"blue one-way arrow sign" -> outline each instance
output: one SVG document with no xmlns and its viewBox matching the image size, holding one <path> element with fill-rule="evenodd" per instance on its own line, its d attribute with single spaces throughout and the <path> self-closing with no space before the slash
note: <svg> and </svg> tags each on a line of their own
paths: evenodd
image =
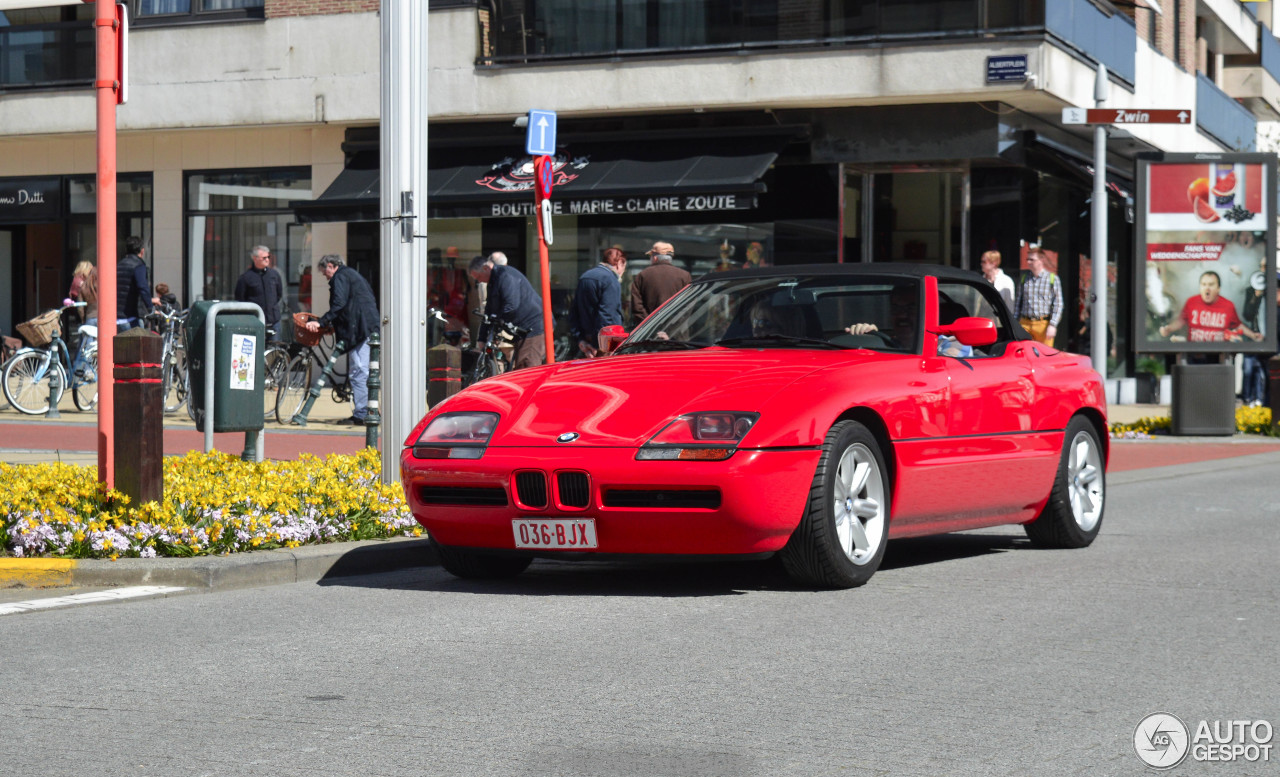
<svg viewBox="0 0 1280 777">
<path fill-rule="evenodd" d="M 530 110 L 528 116 L 526 149 L 528 154 L 535 156 L 555 154 L 556 128 L 556 115 L 555 111 L 537 110 Z"/>
</svg>

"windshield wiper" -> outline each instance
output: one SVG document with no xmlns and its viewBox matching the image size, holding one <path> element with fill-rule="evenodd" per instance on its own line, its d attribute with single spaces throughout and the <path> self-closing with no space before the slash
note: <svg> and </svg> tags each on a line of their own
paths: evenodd
<svg viewBox="0 0 1280 777">
<path fill-rule="evenodd" d="M 715 344 L 719 346 L 729 347 L 743 345 L 799 345 L 823 347 L 834 349 L 847 350 L 852 349 L 852 347 L 820 339 L 777 334 L 766 334 L 768 335 L 736 337 L 719 340 Z"/>
<path fill-rule="evenodd" d="M 706 344 L 680 340 L 655 338 L 628 342 L 618 349 L 618 353 L 649 349 L 654 350 L 694 350 L 704 348 Z"/>
</svg>

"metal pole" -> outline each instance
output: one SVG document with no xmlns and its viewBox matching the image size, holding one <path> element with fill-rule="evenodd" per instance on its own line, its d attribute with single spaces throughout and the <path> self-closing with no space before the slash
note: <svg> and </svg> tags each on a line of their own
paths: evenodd
<svg viewBox="0 0 1280 777">
<path fill-rule="evenodd" d="M 1099 124 L 1094 127 L 1094 182 L 1092 200 L 1092 266 L 1091 345 L 1091 358 L 1094 366 L 1105 382 L 1107 378 L 1108 353 L 1107 346 L 1108 315 L 1107 256 L 1108 228 L 1107 219 L 1108 214 L 1106 190 L 1106 126 Z M 1107 97 L 1108 85 L 1107 71 L 1104 65 L 1098 64 L 1095 86 L 1096 107 L 1100 107 Z"/>
<path fill-rule="evenodd" d="M 99 318 L 98 481 L 112 489 L 115 483 L 114 379 L 100 365 L 113 365 L 117 314 L 116 253 L 117 231 L 116 222 L 117 162 L 116 136 L 117 40 L 115 26 L 115 0 L 97 0 L 95 7 L 96 64 L 95 69 L 97 171 L 96 215 Z"/>
<path fill-rule="evenodd" d="M 366 447 L 378 447 L 379 426 L 381 422 L 380 405 L 381 374 L 380 363 L 380 339 L 377 330 L 369 334 L 369 361 L 367 386 L 368 390 L 368 402 L 367 415 L 365 420 L 366 428 Z"/>
<path fill-rule="evenodd" d="M 398 483 L 400 443 L 425 412 L 426 245 L 427 51 L 428 7 L 417 0 L 381 0 L 381 210 L 381 291 L 384 363 L 381 402 L 384 442 L 381 458 L 383 483 Z"/>
</svg>

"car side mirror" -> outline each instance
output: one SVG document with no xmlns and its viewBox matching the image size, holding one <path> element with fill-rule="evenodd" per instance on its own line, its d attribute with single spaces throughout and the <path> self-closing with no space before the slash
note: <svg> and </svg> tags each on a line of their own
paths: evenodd
<svg viewBox="0 0 1280 777">
<path fill-rule="evenodd" d="M 612 354 L 627 339 L 628 334 L 622 325 L 610 325 L 602 328 L 598 334 L 598 347 L 601 352 L 605 354 Z"/>
<path fill-rule="evenodd" d="M 960 317 L 950 324 L 939 326 L 938 333 L 954 337 L 963 345 L 974 347 L 990 345 L 996 341 L 997 335 L 994 321 L 986 318 L 976 317 Z"/>
</svg>

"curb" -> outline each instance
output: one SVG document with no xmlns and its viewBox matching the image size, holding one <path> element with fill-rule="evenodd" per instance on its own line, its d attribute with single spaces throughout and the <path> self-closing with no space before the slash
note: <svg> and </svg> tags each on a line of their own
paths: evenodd
<svg viewBox="0 0 1280 777">
<path fill-rule="evenodd" d="M 438 562 L 427 538 L 392 538 L 388 539 L 338 543 L 184 559 L 173 558 L 100 560 L 28 559 L 0 559 L 0 587 L 45 587 L 66 586 L 107 587 L 157 585 L 223 590 L 323 580 L 434 565 Z"/>
</svg>

